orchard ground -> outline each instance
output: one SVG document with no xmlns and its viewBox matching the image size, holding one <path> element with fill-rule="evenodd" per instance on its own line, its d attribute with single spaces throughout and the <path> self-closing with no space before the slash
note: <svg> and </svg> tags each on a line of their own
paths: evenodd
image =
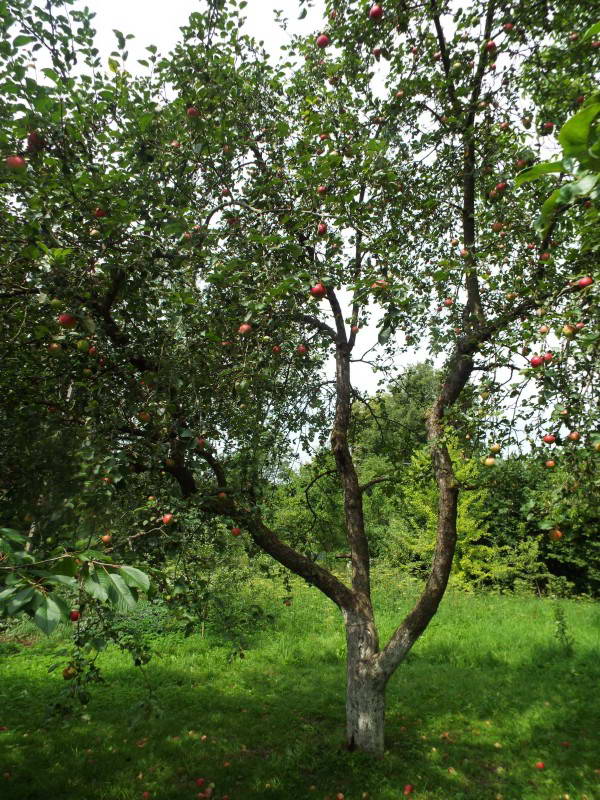
<svg viewBox="0 0 600 800">
<path fill-rule="evenodd" d="M 243 659 L 232 657 L 232 644 L 208 630 L 206 636 L 165 633 L 151 637 L 155 656 L 142 673 L 125 654 L 110 648 L 98 658 L 107 683 L 92 686 L 90 702 L 73 717 L 44 722 L 47 709 L 66 685 L 61 673 L 68 641 L 63 630 L 46 639 L 23 627 L 0 641 L 0 796 L 5 800 L 194 800 L 214 784 L 213 797 L 237 800 L 256 798 L 335 798 L 341 792 L 346 800 L 398 800 L 409 785 L 414 800 L 590 800 L 600 797 L 600 659 L 600 607 L 592 602 L 527 596 L 471 595 L 450 591 L 425 634 L 390 682 L 386 754 L 383 761 L 343 750 L 345 643 L 340 614 L 319 592 L 293 578 L 293 604 L 285 606 L 281 584 L 260 578 L 245 590 L 273 621 L 250 639 Z M 403 612 L 410 608 L 418 587 L 400 581 L 394 573 L 375 569 L 375 598 L 384 642 Z M 562 611 L 564 637 L 557 634 L 557 608 Z M 150 688 L 152 697 L 147 717 L 141 713 Z"/>
</svg>

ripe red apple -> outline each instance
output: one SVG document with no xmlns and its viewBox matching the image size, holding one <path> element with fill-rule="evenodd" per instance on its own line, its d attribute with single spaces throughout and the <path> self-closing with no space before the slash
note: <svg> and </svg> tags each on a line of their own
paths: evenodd
<svg viewBox="0 0 600 800">
<path fill-rule="evenodd" d="M 407 796 L 411 794 L 414 790 L 414 786 L 410 784 L 406 784 L 408 785 L 405 785 L 403 791 L 403 795 Z"/>
<path fill-rule="evenodd" d="M 389 286 L 388 282 L 384 279 L 379 279 L 372 283 L 371 285 L 371 289 L 376 290 L 386 290 Z"/>
<path fill-rule="evenodd" d="M 296 349 L 298 354 L 303 355 L 307 353 L 308 351 L 308 347 L 303 344 L 299 344 Z"/>
<path fill-rule="evenodd" d="M 175 516 L 171 513 L 166 513 L 162 516 L 161 520 L 164 525 L 168 525 L 172 523 L 173 521 L 173 516 Z"/>
<path fill-rule="evenodd" d="M 449 298 L 445 298 L 443 302 L 443 305 L 447 307 L 451 307 L 452 306 L 454 302 L 453 299 L 448 297 Z"/>
<path fill-rule="evenodd" d="M 577 331 L 583 330 L 585 327 L 585 323 L 583 322 L 577 322 L 575 325 Z"/>
<path fill-rule="evenodd" d="M 242 335 L 246 335 L 248 333 L 252 330 L 252 325 L 249 323 L 242 323 L 239 327 L 238 329 L 238 333 Z"/>
<path fill-rule="evenodd" d="M 504 23 L 502 27 L 505 32 L 511 32 L 514 28 L 514 24 L 510 22 L 506 22 L 508 23 Z"/>
<path fill-rule="evenodd" d="M 151 418 L 151 414 L 147 411 L 142 411 L 137 414 L 137 416 L 138 420 L 143 423 L 147 423 L 149 422 Z"/>
<path fill-rule="evenodd" d="M 326 296 L 327 288 L 319 281 L 317 284 L 310 288 L 310 294 L 317 299 L 321 299 Z"/>
<path fill-rule="evenodd" d="M 489 40 L 488 42 L 487 40 L 485 47 L 488 52 L 493 52 L 496 48 L 496 44 L 493 40 Z"/>
<path fill-rule="evenodd" d="M 595 40 L 591 42 L 591 47 L 595 49 L 596 49 L 600 48 L 600 40 Z"/>
<path fill-rule="evenodd" d="M 199 448 L 200 449 L 204 449 L 206 445 L 206 440 L 202 437 L 196 437 L 196 443 Z"/>
<path fill-rule="evenodd" d="M 92 213 L 95 218 L 103 218 L 107 216 L 108 212 L 104 209 L 100 207 L 96 207 Z"/>
<path fill-rule="evenodd" d="M 553 540 L 560 540 L 563 536 L 564 535 L 562 531 L 557 528 L 551 530 L 549 534 L 550 538 Z"/>
<path fill-rule="evenodd" d="M 351 332 L 355 334 L 359 332 L 360 329 L 358 325 L 352 325 L 351 328 Z"/>
<path fill-rule="evenodd" d="M 550 351 L 549 351 L 544 354 L 543 358 L 546 363 L 549 363 L 554 358 L 554 354 Z"/>
<path fill-rule="evenodd" d="M 540 366 L 544 363 L 544 358 L 539 356 L 535 356 L 530 359 L 530 365 L 535 368 L 539 367 Z"/>
<path fill-rule="evenodd" d="M 540 334 L 544 335 L 548 334 L 550 330 L 549 326 L 545 325 L 541 325 L 538 330 Z"/>
<path fill-rule="evenodd" d="M 550 121 L 545 121 L 542 126 L 543 130 L 548 131 L 552 131 L 554 127 L 554 123 Z"/>
<path fill-rule="evenodd" d="M 142 792 L 142 800 L 151 800 L 151 794 L 149 791 L 146 791 Z"/>
<path fill-rule="evenodd" d="M 205 779 L 200 777 L 195 780 L 195 782 L 198 787 L 202 787 L 205 783 Z"/>
<path fill-rule="evenodd" d="M 235 537 L 239 536 L 241 533 L 242 532 L 240 528 L 238 527 L 232 527 L 231 530 L 231 534 Z"/>
<path fill-rule="evenodd" d="M 327 224 L 323 222 L 320 222 L 317 227 L 317 233 L 320 235 L 324 235 L 327 231 Z"/>
<path fill-rule="evenodd" d="M 372 53 L 375 58 L 379 58 L 380 57 L 382 52 L 382 48 L 380 47 L 375 47 L 374 49 L 373 47 Z"/>
<path fill-rule="evenodd" d="M 524 169 L 527 165 L 527 161 L 524 159 L 517 159 L 515 163 L 517 168 L 520 170 Z"/>
<path fill-rule="evenodd" d="M 317 187 L 317 190 L 316 190 L 319 195 L 324 195 L 326 194 L 328 190 L 327 186 L 323 185 L 321 185 Z"/>
<path fill-rule="evenodd" d="M 508 183 L 503 181 L 496 184 L 495 189 L 497 192 L 501 192 L 505 191 L 508 185 Z"/>
<path fill-rule="evenodd" d="M 550 459 L 545 462 L 545 467 L 548 468 L 553 468 L 556 466 L 556 462 L 554 460 Z"/>
<path fill-rule="evenodd" d="M 43 138 L 39 133 L 35 131 L 30 131 L 27 136 L 27 143 L 28 151 L 34 153 L 40 152 L 45 146 L 45 142 Z"/>
<path fill-rule="evenodd" d="M 576 98 L 576 103 L 579 104 L 583 104 L 585 101 L 585 96 L 583 95 L 581 95 Z"/>
<path fill-rule="evenodd" d="M 581 437 L 580 433 L 576 431 L 572 431 L 568 434 L 567 438 L 572 441 L 579 441 Z"/>
<path fill-rule="evenodd" d="M 543 436 L 543 441 L 548 444 L 554 443 L 556 441 L 556 437 L 551 434 L 547 434 Z"/>
<path fill-rule="evenodd" d="M 74 328 L 77 323 L 77 319 L 72 315 L 68 313 L 64 313 L 58 316 L 58 320 L 60 326 L 67 328 Z"/>
<path fill-rule="evenodd" d="M 281 353 L 282 351 L 282 349 L 280 345 L 274 345 L 272 348 L 272 352 L 277 355 Z"/>
<path fill-rule="evenodd" d="M 402 89 L 396 91 L 395 96 L 398 100 L 399 99 L 405 96 L 405 91 Z"/>
<path fill-rule="evenodd" d="M 535 763 L 535 768 L 538 769 L 544 769 L 545 767 L 545 766 L 544 762 L 540 761 L 539 761 Z"/>
<path fill-rule="evenodd" d="M 373 5 L 369 11 L 369 18 L 376 20 L 381 19 L 383 15 L 383 9 L 381 5 Z"/>
<path fill-rule="evenodd" d="M 330 42 L 330 39 L 326 34 L 322 34 L 317 37 L 316 42 L 317 46 L 321 48 L 325 48 Z"/>
<path fill-rule="evenodd" d="M 227 499 L 227 495 L 226 492 L 221 491 L 217 493 L 217 498 L 220 500 L 225 500 Z"/>
<path fill-rule="evenodd" d="M 539 259 L 541 261 L 549 261 L 551 257 L 551 255 L 549 252 L 545 252 L 540 254 Z"/>
<path fill-rule="evenodd" d="M 76 622 L 80 617 L 80 612 L 77 610 L 72 610 L 69 615 L 70 620 L 74 622 Z"/>
<path fill-rule="evenodd" d="M 170 142 L 170 146 L 176 149 L 180 148 L 181 146 L 180 142 L 176 140 L 174 140 Z"/>
<path fill-rule="evenodd" d="M 563 326 L 562 331 L 563 335 L 567 337 L 572 337 L 576 334 L 577 330 L 574 324 L 567 324 Z"/>
<path fill-rule="evenodd" d="M 502 231 L 504 226 L 502 222 L 494 222 L 491 227 L 493 231 L 498 233 Z"/>
<path fill-rule="evenodd" d="M 504 122 L 499 123 L 499 128 L 503 131 L 504 131 L 508 130 L 510 126 L 508 122 L 504 121 Z"/>
<path fill-rule="evenodd" d="M 106 545 L 110 544 L 112 540 L 112 535 L 109 533 L 111 532 L 107 532 L 101 537 L 101 541 Z"/>
<path fill-rule="evenodd" d="M 198 108 L 194 106 L 192 106 L 187 108 L 186 113 L 189 118 L 196 118 L 200 116 L 200 112 Z"/>
<path fill-rule="evenodd" d="M 584 276 L 578 280 L 576 285 L 580 288 L 585 288 L 593 284 L 594 282 L 593 278 L 589 276 Z"/>
<path fill-rule="evenodd" d="M 469 250 L 465 248 L 463 248 L 462 250 L 461 248 L 460 255 L 461 257 L 465 258 L 469 256 Z"/>
<path fill-rule="evenodd" d="M 453 246 L 457 246 L 459 244 L 459 240 L 455 238 L 454 237 L 451 241 L 451 245 Z"/>
<path fill-rule="evenodd" d="M 5 162 L 6 167 L 12 170 L 20 170 L 26 168 L 26 163 L 25 159 L 17 155 L 16 155 L 6 157 Z"/>
</svg>

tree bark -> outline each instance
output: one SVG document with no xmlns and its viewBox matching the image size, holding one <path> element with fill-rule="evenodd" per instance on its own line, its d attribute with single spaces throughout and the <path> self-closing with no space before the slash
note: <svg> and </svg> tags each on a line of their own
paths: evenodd
<svg viewBox="0 0 600 800">
<path fill-rule="evenodd" d="M 377 631 L 373 622 L 354 612 L 344 611 L 347 646 L 346 740 L 349 751 L 358 750 L 380 756 L 384 753 L 385 708 L 385 690 L 387 678 L 377 667 L 374 658 L 378 651 Z"/>
</svg>

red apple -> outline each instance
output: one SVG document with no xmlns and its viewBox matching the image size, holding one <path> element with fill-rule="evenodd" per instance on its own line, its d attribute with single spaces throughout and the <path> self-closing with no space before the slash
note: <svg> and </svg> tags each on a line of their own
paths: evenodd
<svg viewBox="0 0 600 800">
<path fill-rule="evenodd" d="M 550 121 L 545 121 L 542 126 L 543 130 L 548 131 L 552 131 L 554 127 L 554 123 Z"/>
<path fill-rule="evenodd" d="M 56 342 L 53 342 L 48 345 L 48 352 L 54 355 L 58 354 L 62 351 L 62 347 L 60 343 Z"/>
<path fill-rule="evenodd" d="M 515 163 L 517 168 L 520 170 L 524 169 L 527 165 L 527 161 L 524 159 L 517 159 Z"/>
<path fill-rule="evenodd" d="M 320 299 L 326 296 L 327 290 L 325 286 L 319 281 L 316 285 L 310 288 L 310 293 L 314 298 Z"/>
<path fill-rule="evenodd" d="M 502 181 L 497 184 L 496 183 L 495 189 L 497 192 L 501 192 L 505 191 L 508 185 L 507 182 Z"/>
<path fill-rule="evenodd" d="M 171 513 L 166 513 L 162 516 L 161 520 L 164 525 L 168 525 L 172 523 L 173 521 L 173 516 L 175 516 Z"/>
<path fill-rule="evenodd" d="M 462 248 L 460 252 L 461 257 L 465 258 L 469 256 L 469 250 L 465 248 Z"/>
<path fill-rule="evenodd" d="M 248 333 L 252 330 L 252 325 L 249 323 L 243 323 L 239 326 L 238 330 L 238 334 L 244 335 Z"/>
<path fill-rule="evenodd" d="M 192 106 L 187 108 L 186 113 L 189 118 L 196 118 L 200 116 L 200 112 L 198 108 Z"/>
<path fill-rule="evenodd" d="M 101 537 L 101 541 L 106 545 L 110 544 L 112 540 L 112 535 L 108 532 Z"/>
<path fill-rule="evenodd" d="M 595 40 L 591 42 L 591 47 L 595 49 L 596 49 L 600 48 L 600 40 Z"/>
<path fill-rule="evenodd" d="M 70 620 L 74 622 L 76 622 L 80 617 L 80 612 L 77 610 L 72 610 L 69 615 Z"/>
<path fill-rule="evenodd" d="M 540 334 L 544 335 L 548 334 L 550 330 L 549 326 L 545 325 L 541 325 L 538 330 Z"/>
<path fill-rule="evenodd" d="M 511 32 L 514 28 L 514 24 L 510 22 L 506 22 L 508 23 L 504 23 L 502 27 L 505 32 Z"/>
<path fill-rule="evenodd" d="M 200 777 L 195 780 L 195 782 L 198 787 L 202 787 L 205 783 L 205 779 Z"/>
<path fill-rule="evenodd" d="M 508 130 L 510 126 L 508 122 L 504 121 L 504 122 L 499 123 L 499 128 L 503 131 L 504 131 Z"/>
<path fill-rule="evenodd" d="M 282 349 L 280 345 L 274 345 L 272 348 L 272 352 L 277 355 L 281 353 L 282 351 Z"/>
<path fill-rule="evenodd" d="M 39 152 L 45 147 L 45 142 L 43 138 L 39 133 L 35 131 L 30 131 L 27 136 L 27 141 L 28 151 L 35 153 Z"/>
<path fill-rule="evenodd" d="M 20 170 L 26 168 L 26 163 L 25 159 L 20 156 L 14 155 L 6 157 L 5 162 L 6 167 L 13 170 Z"/>
<path fill-rule="evenodd" d="M 151 794 L 149 791 L 145 791 L 143 792 L 142 793 L 142 800 L 150 800 L 151 798 Z"/>
<path fill-rule="evenodd" d="M 593 284 L 594 282 L 593 278 L 589 276 L 584 276 L 578 280 L 576 285 L 580 288 L 585 288 Z"/>
<path fill-rule="evenodd" d="M 543 356 L 544 362 L 549 363 L 554 358 L 554 354 L 552 352 L 548 351 Z"/>
<path fill-rule="evenodd" d="M 488 52 L 493 52 L 496 48 L 496 44 L 493 40 L 489 40 L 488 42 L 487 40 L 485 47 Z"/>
<path fill-rule="evenodd" d="M 539 367 L 540 366 L 544 363 L 544 358 L 539 356 L 535 356 L 530 359 L 530 365 L 535 368 Z"/>
<path fill-rule="evenodd" d="M 358 325 L 352 325 L 351 328 L 351 332 L 355 334 L 359 332 L 360 329 Z"/>
<path fill-rule="evenodd" d="M 553 540 L 560 540 L 563 536 L 564 535 L 562 531 L 557 528 L 551 530 L 549 534 L 550 538 Z"/>
<path fill-rule="evenodd" d="M 543 436 L 543 441 L 548 444 L 554 443 L 556 441 L 556 437 L 551 434 L 547 434 Z"/>
<path fill-rule="evenodd" d="M 380 57 L 382 52 L 382 48 L 378 47 L 374 47 L 376 48 L 373 48 L 372 53 L 375 58 L 379 58 Z"/>
<path fill-rule="evenodd" d="M 451 307 L 452 306 L 454 302 L 452 298 L 445 298 L 443 302 L 443 305 L 447 307 Z"/>
<path fill-rule="evenodd" d="M 387 289 L 389 285 L 387 281 L 384 279 L 379 279 L 372 283 L 371 285 L 371 289 L 376 290 L 383 290 Z"/>
<path fill-rule="evenodd" d="M 206 440 L 202 437 L 196 437 L 196 443 L 200 450 L 201 449 L 205 449 L 206 445 Z"/>
<path fill-rule="evenodd" d="M 540 254 L 539 259 L 541 261 L 545 261 L 543 262 L 550 260 L 551 256 L 552 255 L 548 252 L 545 252 Z"/>
<path fill-rule="evenodd" d="M 402 89 L 396 91 L 395 96 L 398 100 L 399 99 L 405 96 L 405 91 Z"/>
<path fill-rule="evenodd" d="M 300 344 L 296 349 L 298 354 L 303 355 L 307 353 L 308 352 L 308 348 L 305 344 Z"/>
<path fill-rule="evenodd" d="M 498 233 L 502 231 L 503 227 L 503 223 L 501 222 L 494 222 L 491 227 L 493 231 Z"/>
<path fill-rule="evenodd" d="M 241 529 L 238 527 L 233 527 L 232 526 L 231 531 L 232 536 L 236 537 L 240 535 L 241 533 Z"/>
<path fill-rule="evenodd" d="M 107 216 L 108 212 L 104 209 L 100 207 L 96 207 L 92 213 L 95 218 L 103 218 Z"/>
<path fill-rule="evenodd" d="M 317 233 L 320 235 L 324 235 L 327 231 L 327 224 L 323 222 L 320 222 L 317 227 Z"/>
<path fill-rule="evenodd" d="M 407 796 L 411 794 L 414 790 L 414 786 L 410 784 L 406 784 L 408 785 L 405 785 L 403 791 L 403 795 Z"/>
<path fill-rule="evenodd" d="M 142 411 L 137 414 L 137 416 L 138 420 L 143 423 L 147 423 L 149 422 L 151 418 L 151 414 L 147 411 Z"/>
<path fill-rule="evenodd" d="M 585 327 L 585 323 L 583 322 L 577 322 L 575 325 L 576 329 L 579 331 L 584 329 Z"/>
<path fill-rule="evenodd" d="M 64 313 L 58 316 L 58 320 L 60 326 L 67 328 L 74 328 L 77 323 L 77 319 L 72 315 L 68 313 Z"/>
<path fill-rule="evenodd" d="M 330 39 L 326 34 L 322 34 L 317 37 L 316 42 L 317 46 L 321 48 L 325 48 L 330 43 Z"/>
<path fill-rule="evenodd" d="M 576 103 L 579 104 L 583 104 L 585 101 L 585 96 L 581 95 L 576 98 Z"/>
<path fill-rule="evenodd" d="M 328 190 L 327 186 L 323 185 L 321 185 L 317 187 L 317 190 L 316 190 L 319 195 L 324 195 L 326 194 Z"/>
<path fill-rule="evenodd" d="M 180 148 L 181 146 L 180 142 L 176 140 L 174 140 L 170 142 L 170 146 L 176 149 Z"/>
<path fill-rule="evenodd" d="M 229 189 L 225 187 L 221 190 L 221 195 L 225 197 L 230 195 L 231 193 Z"/>
<path fill-rule="evenodd" d="M 381 19 L 383 15 L 383 9 L 381 5 L 373 5 L 369 11 L 369 18 L 376 20 Z"/>
<path fill-rule="evenodd" d="M 581 437 L 580 433 L 576 431 L 573 431 L 568 434 L 567 438 L 572 441 L 578 441 Z"/>
<path fill-rule="evenodd" d="M 538 769 L 544 769 L 545 767 L 545 766 L 544 762 L 540 761 L 539 761 L 535 763 L 535 768 Z"/>
<path fill-rule="evenodd" d="M 554 460 L 550 459 L 545 462 L 545 467 L 548 468 L 553 468 L 556 466 L 556 462 Z"/>
</svg>

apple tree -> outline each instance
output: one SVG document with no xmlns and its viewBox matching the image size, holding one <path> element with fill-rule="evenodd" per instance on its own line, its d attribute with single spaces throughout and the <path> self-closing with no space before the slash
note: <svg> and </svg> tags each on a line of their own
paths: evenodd
<svg viewBox="0 0 600 800">
<path fill-rule="evenodd" d="M 328 2 L 322 28 L 310 37 L 292 37 L 281 63 L 271 63 L 261 46 L 246 36 L 235 5 L 207 1 L 182 30 L 182 42 L 165 58 L 152 45 L 139 65 L 129 65 L 128 36 L 115 30 L 116 48 L 105 65 L 94 45 L 93 15 L 70 0 L 39 4 L 8 0 L 3 7 L 5 42 L 0 53 L 3 245 L 2 258 L 2 435 L 11 456 L 2 464 L 3 514 L 15 528 L 13 513 L 36 507 L 40 520 L 31 538 L 40 561 L 54 544 L 62 558 L 69 536 L 79 543 L 82 528 L 100 534 L 106 517 L 156 496 L 156 530 L 135 539 L 136 554 L 162 537 L 183 548 L 193 539 L 193 520 L 223 520 L 251 552 L 261 551 L 323 592 L 340 608 L 347 633 L 347 741 L 349 748 L 380 754 L 384 747 L 385 686 L 435 614 L 447 585 L 455 550 L 457 505 L 461 487 L 450 443 L 490 431 L 490 469 L 499 451 L 530 440 L 550 470 L 556 462 L 547 448 L 565 439 L 564 459 L 593 456 L 592 433 L 597 427 L 597 266 L 593 248 L 581 247 L 576 219 L 562 195 L 536 230 L 535 210 L 560 172 L 517 188 L 517 175 L 544 156 L 574 104 L 588 111 L 600 56 L 595 40 L 583 36 L 592 11 L 572 1 L 543 5 L 474 0 L 461 10 L 435 0 L 420 6 Z M 426 348 L 442 367 L 444 377 L 426 418 L 426 433 L 438 491 L 438 524 L 431 565 L 421 596 L 384 646 L 380 643 L 371 595 L 369 525 L 362 496 L 368 485 L 356 463 L 351 437 L 354 412 L 366 395 L 351 379 L 354 362 L 368 360 L 384 377 L 419 348 Z M 321 447 L 328 441 L 343 499 L 343 529 L 352 566 L 348 585 L 317 562 L 305 535 L 267 525 L 270 491 L 295 449 Z M 575 198 L 575 215 L 597 218 L 597 195 Z M 111 540 L 116 567 L 132 556 L 126 533 Z M 360 343 L 376 324 L 379 341 L 365 353 Z M 566 416 L 548 409 L 557 397 L 568 399 Z M 472 385 L 489 404 L 466 403 Z M 564 421 L 581 436 L 575 441 L 557 430 Z M 31 597 L 47 593 L 48 579 L 41 575 Z M 59 543 L 47 541 L 56 522 L 64 526 Z"/>
</svg>

